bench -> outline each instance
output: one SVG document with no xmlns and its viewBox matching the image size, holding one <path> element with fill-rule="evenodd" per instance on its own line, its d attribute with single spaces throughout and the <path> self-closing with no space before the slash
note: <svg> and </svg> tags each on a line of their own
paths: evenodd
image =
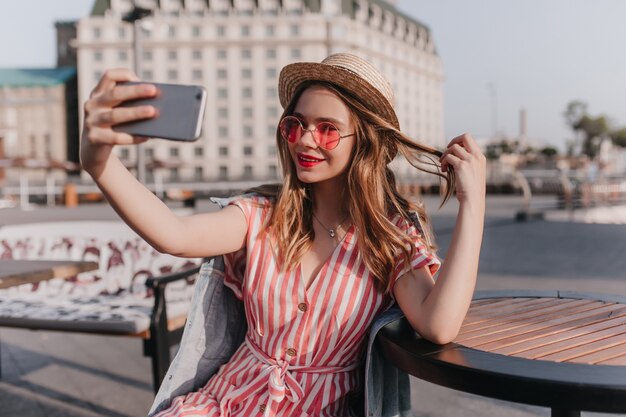
<svg viewBox="0 0 626 417">
<path fill-rule="evenodd" d="M 59 331 L 134 337 L 143 339 L 143 354 L 152 358 L 154 388 L 156 392 L 169 365 L 171 347 L 179 342 L 190 305 L 194 282 L 199 268 L 200 260 L 179 258 L 156 251 L 122 222 L 81 222 L 77 221 L 0 226 L 0 259 L 63 259 L 93 261 L 99 264 L 99 270 L 83 273 L 65 280 L 57 279 L 0 290 L 0 326 L 38 330 Z"/>
</svg>

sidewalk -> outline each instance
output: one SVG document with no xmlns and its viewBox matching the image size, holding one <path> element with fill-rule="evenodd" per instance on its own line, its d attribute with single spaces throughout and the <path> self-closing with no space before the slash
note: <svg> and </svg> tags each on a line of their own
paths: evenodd
<svg viewBox="0 0 626 417">
<path fill-rule="evenodd" d="M 124 417 L 145 416 L 152 400 L 150 359 L 142 357 L 142 341 L 125 338 L 50 332 L 34 332 L 23 330 L 0 328 L 2 375 L 0 382 L 0 417 L 40 417 L 44 416 L 87 417 L 105 416 Z M 521 205 L 521 197 L 490 197 L 479 274 L 478 289 L 524 288 L 529 289 L 555 289 L 626 294 L 626 225 L 608 225 L 539 221 L 517 223 L 512 218 Z M 416 417 L 470 416 L 549 416 L 549 409 L 488 399 L 443 388 L 412 378 L 413 409 Z M 88 220 L 117 219 L 116 214 L 107 206 L 82 206 L 76 209 L 53 208 L 22 212 L 12 209 L 0 209 L 0 224 L 54 220 Z M 434 225 L 441 256 L 445 256 L 445 250 L 450 240 L 455 219 L 456 206 L 453 201 L 437 212 L 437 198 L 427 197 L 426 203 Z M 200 202 L 198 209 L 203 212 L 212 209 L 208 203 Z M 610 414 L 582 413 L 586 416 L 605 416 Z"/>
</svg>

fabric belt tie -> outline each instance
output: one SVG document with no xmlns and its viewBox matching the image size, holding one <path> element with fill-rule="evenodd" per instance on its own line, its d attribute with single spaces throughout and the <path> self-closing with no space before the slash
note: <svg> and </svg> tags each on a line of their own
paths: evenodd
<svg viewBox="0 0 626 417">
<path fill-rule="evenodd" d="M 346 372 L 356 369 L 360 363 L 355 362 L 345 366 L 308 366 L 290 365 L 287 361 L 270 357 L 255 343 L 246 336 L 244 343 L 258 360 L 265 365 L 259 375 L 247 384 L 225 395 L 220 402 L 221 417 L 231 417 L 231 407 L 242 402 L 251 396 L 260 393 L 266 388 L 269 398 L 264 411 L 264 417 L 271 417 L 275 416 L 280 403 L 286 398 L 293 403 L 297 402 L 305 395 L 303 390 L 290 371 L 306 373 L 337 373 Z"/>
</svg>

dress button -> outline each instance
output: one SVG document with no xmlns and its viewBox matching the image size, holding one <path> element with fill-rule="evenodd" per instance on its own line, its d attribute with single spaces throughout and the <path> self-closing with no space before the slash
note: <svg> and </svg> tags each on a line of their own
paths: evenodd
<svg viewBox="0 0 626 417">
<path fill-rule="evenodd" d="M 307 310 L 307 304 L 305 303 L 301 303 L 298 305 L 298 309 L 302 312 L 306 312 Z"/>
<path fill-rule="evenodd" d="M 266 408 L 266 404 L 262 404 L 259 406 L 259 410 L 262 414 L 264 412 Z"/>
<path fill-rule="evenodd" d="M 290 349 L 287 349 L 286 353 L 291 356 L 296 356 L 296 350 L 292 348 L 288 348 Z"/>
</svg>

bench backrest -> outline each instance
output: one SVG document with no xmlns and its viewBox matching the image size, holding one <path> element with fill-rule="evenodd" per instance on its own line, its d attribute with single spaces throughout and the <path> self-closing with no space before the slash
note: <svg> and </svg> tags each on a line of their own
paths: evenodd
<svg viewBox="0 0 626 417">
<path fill-rule="evenodd" d="M 180 270 L 198 264 L 199 260 L 179 258 L 160 253 L 154 249 L 122 222 L 108 221 L 75 221 L 71 222 L 38 223 L 4 226 L 0 228 L 0 258 L 9 259 L 45 259 L 54 260 L 61 259 L 82 260 L 98 262 L 100 267 L 96 271 L 82 273 L 69 279 L 45 281 L 38 284 L 16 287 L 3 291 L 42 292 L 52 295 L 60 295 L 93 296 L 107 294 L 119 294 L 130 293 L 140 298 L 151 297 L 144 284 L 147 277 Z M 192 282 L 182 282 L 168 285 L 168 298 L 190 298 Z"/>
</svg>

